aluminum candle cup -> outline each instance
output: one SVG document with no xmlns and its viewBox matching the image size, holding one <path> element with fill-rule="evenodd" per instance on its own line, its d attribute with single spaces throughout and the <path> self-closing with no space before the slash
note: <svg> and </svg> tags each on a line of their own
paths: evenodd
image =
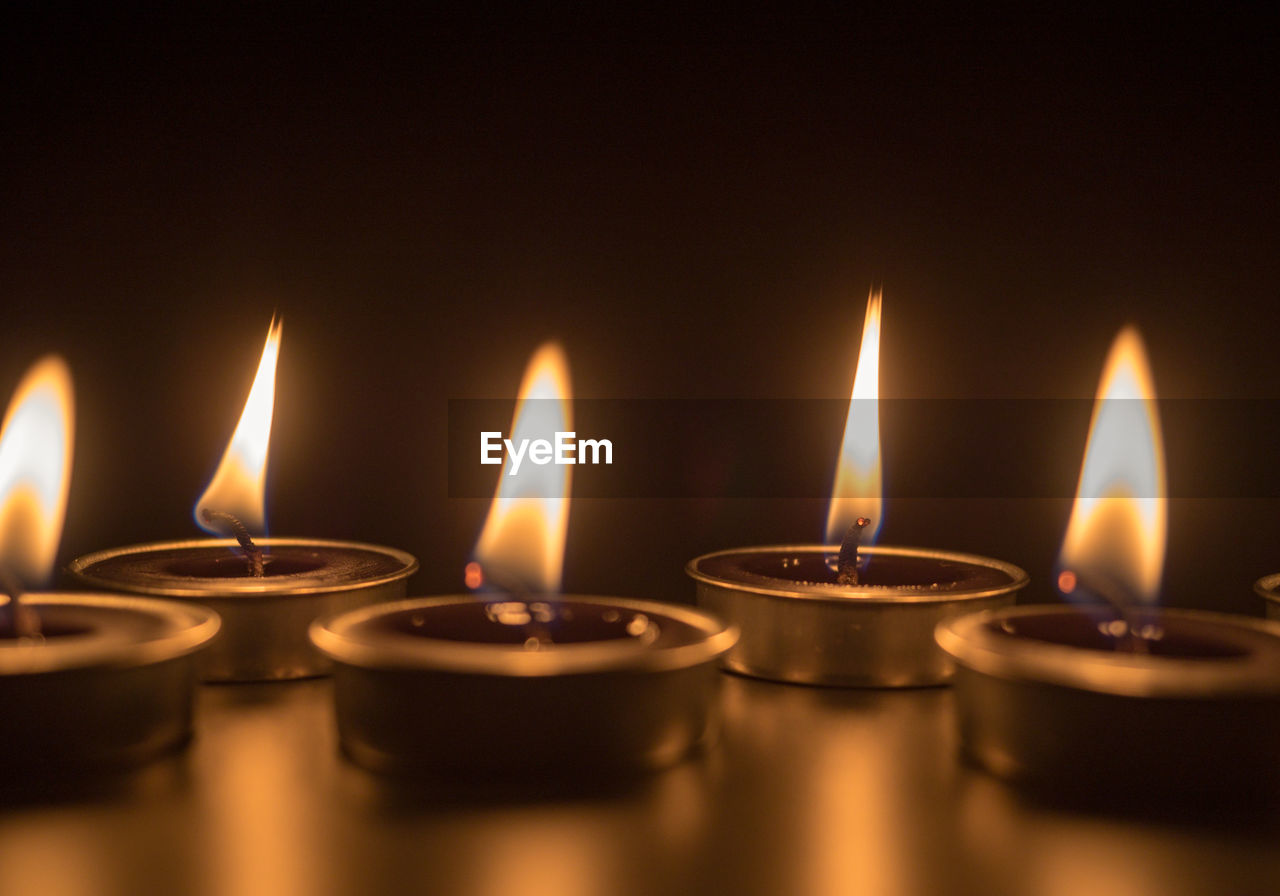
<svg viewBox="0 0 1280 896">
<path fill-rule="evenodd" d="M 68 570 L 87 586 L 195 602 L 216 610 L 222 619 L 222 632 L 202 658 L 201 673 L 206 681 L 246 681 L 288 679 L 326 674 L 328 662 L 313 649 L 306 632 L 310 623 L 319 617 L 405 596 L 406 579 L 417 569 L 417 561 L 410 554 L 390 548 L 343 541 L 291 538 L 264 538 L 257 542 L 264 552 L 265 576 L 248 576 L 244 559 L 233 551 L 234 539 L 208 539 L 150 543 L 103 551 L 79 557 Z"/>
<path fill-rule="evenodd" d="M 1245 794 L 1280 793 L 1280 624 L 1209 612 L 1147 609 L 1135 613 L 1134 630 L 1148 633 L 1146 654 L 1115 650 L 1113 632 L 1118 623 L 1104 611 L 1054 605 L 1011 608 L 954 619 L 938 626 L 938 643 L 957 663 L 955 684 L 962 742 L 968 757 L 997 775 L 1045 789 L 1081 792 L 1176 794 L 1191 791 Z"/>
<path fill-rule="evenodd" d="M 1270 619 L 1280 620 L 1280 574 L 1273 574 L 1260 579 L 1255 583 L 1254 590 L 1265 602 L 1266 616 Z"/>
<path fill-rule="evenodd" d="M 438 776 L 460 775 L 556 777 L 644 771 L 669 765 L 714 737 L 719 723 L 717 659 L 734 644 L 737 632 L 716 618 L 692 608 L 640 600 L 587 596 L 523 597 L 488 602 L 472 594 L 408 600 L 359 610 L 313 623 L 314 644 L 333 661 L 338 727 L 343 750 L 358 764 L 377 771 Z"/>
<path fill-rule="evenodd" d="M 183 744 L 190 737 L 197 655 L 219 631 L 217 614 L 203 607 L 175 602 L 112 595 L 42 594 L 22 597 L 22 605 L 35 611 L 43 633 L 35 639 L 0 637 L 0 718 L 4 719 L 4 733 L 0 740 L 0 766 L 10 773 L 16 768 L 57 772 L 130 767 Z"/>
<path fill-rule="evenodd" d="M 1010 564 L 969 554 L 897 547 L 867 547 L 859 552 L 866 562 L 861 585 L 839 585 L 827 561 L 836 549 L 821 545 L 761 547 L 723 551 L 698 557 L 689 563 L 686 571 L 697 582 L 696 602 L 741 629 L 740 641 L 724 660 L 726 668 L 746 675 L 791 683 L 856 687 L 902 687 L 939 685 L 950 679 L 951 660 L 938 649 L 932 633 L 939 622 L 964 613 L 1012 604 L 1029 579 L 1024 571 Z"/>
</svg>

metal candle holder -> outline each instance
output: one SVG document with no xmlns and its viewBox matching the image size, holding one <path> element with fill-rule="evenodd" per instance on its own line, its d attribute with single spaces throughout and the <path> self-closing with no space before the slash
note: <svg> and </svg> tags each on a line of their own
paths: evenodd
<svg viewBox="0 0 1280 896">
<path fill-rule="evenodd" d="M 859 549 L 870 573 L 864 585 L 839 585 L 827 563 L 835 548 L 822 545 L 782 545 L 721 551 L 697 557 L 685 569 L 696 582 L 697 603 L 739 627 L 742 636 L 723 661 L 727 669 L 751 676 L 792 683 L 855 687 L 902 687 L 939 685 L 951 678 L 951 661 L 934 644 L 933 630 L 940 621 L 965 613 L 1012 604 L 1029 577 L 1017 566 L 978 556 L 937 550 L 877 546 Z"/>
<path fill-rule="evenodd" d="M 733 628 L 696 609 L 650 601 L 590 596 L 521 597 L 486 601 L 473 594 L 409 600 L 366 608 L 314 622 L 310 633 L 317 647 L 333 660 L 338 727 L 343 750 L 358 764 L 381 772 L 502 776 L 635 772 L 669 765 L 714 737 L 719 722 L 717 659 L 731 647 L 737 636 Z"/>
<path fill-rule="evenodd" d="M 0 638 L 0 717 L 5 720 L 0 746 L 0 767 L 64 771 L 129 767 L 183 744 L 190 737 L 197 653 L 213 639 L 220 625 L 216 613 L 203 607 L 167 601 L 111 595 L 41 594 L 22 597 L 22 605 L 39 616 L 42 634 L 35 638 Z"/>
<path fill-rule="evenodd" d="M 233 539 L 203 539 L 148 543 L 102 551 L 82 556 L 71 563 L 68 570 L 85 584 L 98 588 L 196 602 L 216 610 L 222 619 L 222 632 L 202 660 L 201 673 L 207 681 L 244 681 L 290 679 L 326 674 L 328 662 L 315 652 L 307 636 L 307 627 L 318 617 L 403 597 L 407 579 L 419 566 L 410 554 L 390 548 L 346 541 L 293 538 L 265 538 L 257 541 L 265 556 L 265 576 L 248 576 L 244 558 L 235 553 Z"/>
<path fill-rule="evenodd" d="M 1148 792 L 1153 800 L 1165 792 L 1280 793 L 1280 624 L 1224 614 L 1183 610 L 1139 610 L 1124 626 L 1108 611 L 1053 605 L 1010 608 L 949 620 L 938 627 L 937 640 L 957 665 L 955 685 L 963 748 L 970 758 L 997 775 L 1044 789 L 1117 793 Z M 1146 653 L 1115 649 L 1114 635 L 1122 627 L 1140 634 Z"/>
</svg>

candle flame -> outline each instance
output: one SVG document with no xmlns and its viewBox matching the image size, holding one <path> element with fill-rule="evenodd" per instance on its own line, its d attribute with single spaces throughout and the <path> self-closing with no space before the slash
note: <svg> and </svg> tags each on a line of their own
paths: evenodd
<svg viewBox="0 0 1280 896">
<path fill-rule="evenodd" d="M 73 391 L 69 369 L 61 358 L 49 355 L 36 362 L 27 372 L 16 389 L 0 431 L 0 569 L 17 579 L 18 586 L 44 585 L 52 571 L 63 525 L 73 452 L 74 412 Z"/>
<path fill-rule="evenodd" d="M 872 521 L 864 531 L 864 543 L 874 543 L 882 522 L 882 482 L 878 403 L 878 371 L 882 294 L 874 289 L 868 298 L 859 356 L 829 510 L 826 532 L 827 543 L 840 544 L 849 528 L 860 517 L 867 517 Z"/>
<path fill-rule="evenodd" d="M 265 478 L 274 402 L 276 368 L 280 345 L 282 321 L 273 317 L 255 378 L 239 421 L 208 487 L 196 503 L 194 513 L 197 524 L 213 534 L 224 535 L 228 534 L 203 518 L 204 510 L 233 514 L 252 532 L 265 531 Z"/>
<path fill-rule="evenodd" d="M 504 460 L 496 492 L 475 550 L 478 568 L 468 570 L 468 582 L 487 582 L 499 588 L 554 592 L 560 589 L 568 515 L 571 466 L 551 463 L 541 465 L 524 462 L 514 476 L 508 474 L 509 460 Z M 515 411 L 510 438 L 513 443 L 543 439 L 554 444 L 557 432 L 572 432 L 570 403 L 571 395 L 567 362 L 558 344 L 546 343 L 537 350 L 526 368 Z"/>
<path fill-rule="evenodd" d="M 1102 596 L 1113 602 L 1154 602 L 1159 590 L 1164 558 L 1167 523 L 1164 454 L 1153 379 L 1138 330 L 1128 326 L 1118 334 L 1111 348 L 1097 394 L 1077 493 L 1060 556 L 1059 587 L 1069 594 L 1080 584 L 1087 590 L 1109 590 Z"/>
</svg>

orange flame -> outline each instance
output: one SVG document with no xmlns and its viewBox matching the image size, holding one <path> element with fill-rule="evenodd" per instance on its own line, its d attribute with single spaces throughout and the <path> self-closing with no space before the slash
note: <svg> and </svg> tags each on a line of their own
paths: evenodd
<svg viewBox="0 0 1280 896">
<path fill-rule="evenodd" d="M 275 374 L 281 339 L 281 321 L 273 318 L 255 378 L 240 419 L 209 485 L 195 505 L 194 512 L 197 524 L 213 534 L 227 534 L 201 517 L 206 509 L 234 515 L 252 531 L 261 532 L 265 529 L 265 478 L 274 402 Z"/>
<path fill-rule="evenodd" d="M 22 586 L 45 584 L 52 570 L 63 526 L 72 460 L 74 424 L 74 401 L 70 373 L 62 358 L 47 355 L 30 368 L 16 389 L 0 431 L 0 568 L 16 577 Z"/>
<path fill-rule="evenodd" d="M 486 579 L 499 587 L 514 585 L 535 591 L 556 592 L 560 588 L 568 515 L 571 467 L 567 465 L 525 463 L 519 467 L 517 475 L 509 475 L 509 459 L 503 461 L 498 486 L 474 554 L 485 574 L 476 569 L 468 578 L 479 583 Z M 567 362 L 559 346 L 549 342 L 540 347 L 529 362 L 521 386 L 510 437 L 513 443 L 543 439 L 554 444 L 557 432 L 572 432 L 570 403 L 571 397 Z"/>
<path fill-rule="evenodd" d="M 1098 391 L 1077 494 L 1059 559 L 1067 575 L 1058 579 L 1065 592 L 1074 589 L 1076 583 L 1111 590 L 1111 600 L 1154 602 L 1159 590 L 1164 559 L 1167 523 L 1164 454 L 1153 379 L 1137 329 L 1128 326 L 1118 334 L 1111 348 Z"/>
<path fill-rule="evenodd" d="M 829 510 L 826 533 L 828 543 L 840 544 L 849 528 L 860 517 L 867 517 L 872 521 L 864 533 L 865 543 L 874 542 L 882 521 L 882 483 L 878 404 L 878 368 L 882 294 L 873 289 L 868 300 L 859 356 Z"/>
</svg>

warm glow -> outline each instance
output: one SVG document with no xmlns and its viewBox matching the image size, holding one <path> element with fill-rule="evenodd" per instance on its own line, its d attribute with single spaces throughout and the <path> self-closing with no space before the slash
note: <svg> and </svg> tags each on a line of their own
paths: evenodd
<svg viewBox="0 0 1280 896">
<path fill-rule="evenodd" d="M 1140 336 L 1132 327 L 1122 330 L 1112 346 L 1097 395 L 1077 495 L 1062 548 L 1060 566 L 1073 573 L 1065 583 L 1060 576 L 1060 585 L 1080 586 L 1112 601 L 1154 602 L 1158 594 L 1164 558 L 1167 520 L 1164 455 L 1153 380 Z"/>
<path fill-rule="evenodd" d="M 0 432 L 0 569 L 27 587 L 44 584 L 52 571 L 63 525 L 72 458 L 73 432 L 73 393 L 69 370 L 60 357 L 46 356 L 30 368 L 16 389 Z"/>
<path fill-rule="evenodd" d="M 878 402 L 878 366 L 881 320 L 881 293 L 873 290 L 868 299 L 860 351 L 829 511 L 827 527 L 827 543 L 838 544 L 858 517 L 866 517 L 872 520 L 862 535 L 864 543 L 873 543 L 882 523 L 882 484 Z"/>
<path fill-rule="evenodd" d="M 467 577 L 506 590 L 559 591 L 567 526 L 571 466 L 555 464 L 522 464 L 515 476 L 508 475 L 508 462 L 504 459 L 495 496 L 474 554 L 485 573 Z M 553 441 L 557 432 L 572 431 L 567 360 L 558 346 L 550 342 L 540 347 L 528 364 L 517 401 L 510 438 L 514 441 L 541 439 Z"/>
<path fill-rule="evenodd" d="M 202 519 L 202 514 L 205 509 L 235 515 L 251 532 L 260 533 L 265 531 L 264 491 L 270 432 L 273 414 L 275 374 L 281 338 L 281 321 L 273 319 L 255 378 L 242 414 L 221 461 L 208 487 L 195 506 L 196 523 L 213 534 L 226 535 L 226 531 Z"/>
</svg>

